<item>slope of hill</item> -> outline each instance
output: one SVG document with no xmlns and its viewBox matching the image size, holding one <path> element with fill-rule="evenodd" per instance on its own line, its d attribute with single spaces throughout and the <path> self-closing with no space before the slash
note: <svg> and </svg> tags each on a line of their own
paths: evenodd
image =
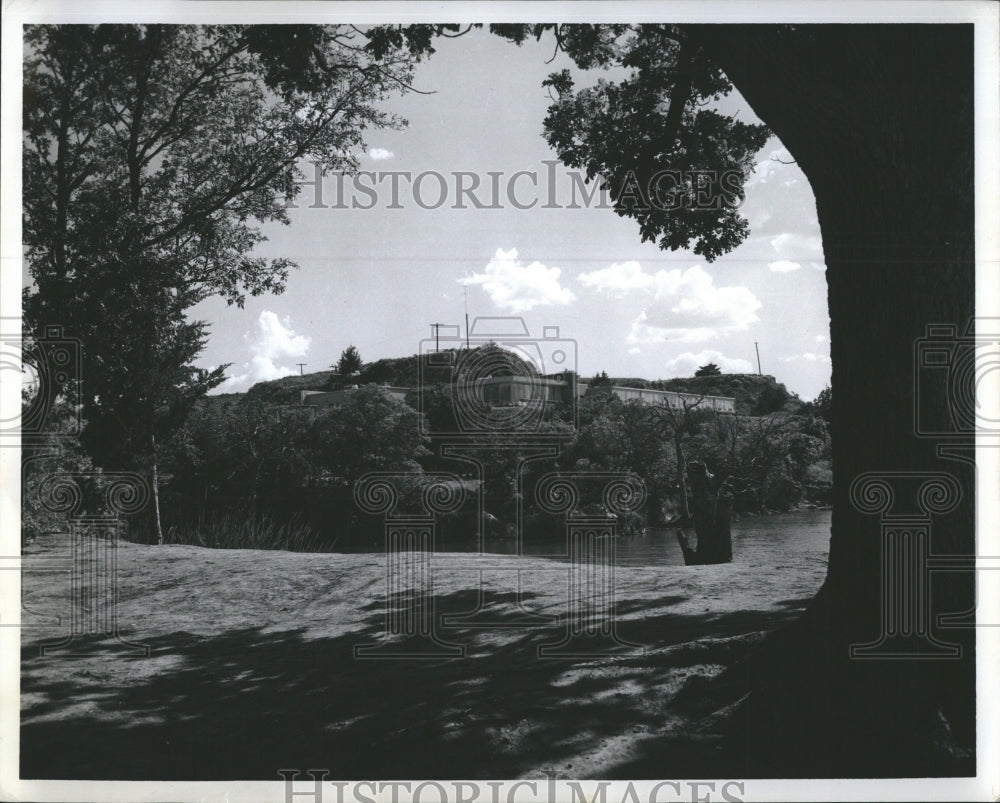
<svg viewBox="0 0 1000 803">
<path fill-rule="evenodd" d="M 709 376 L 653 380 L 631 377 L 610 377 L 608 381 L 616 385 L 679 391 L 709 395 L 735 397 L 736 411 L 742 414 L 761 415 L 781 410 L 791 411 L 799 406 L 799 399 L 772 376 L 752 374 L 723 374 L 715 376 Z M 379 384 L 407 387 L 415 387 L 420 380 L 419 355 L 415 354 L 403 357 L 384 358 L 364 365 L 359 373 L 343 376 L 331 370 L 302 375 L 294 375 L 256 384 L 246 392 L 247 398 L 286 403 L 298 403 L 301 390 L 334 390 L 352 385 Z M 451 370 L 443 367 L 434 381 L 447 381 Z M 593 382 L 594 378 L 583 380 Z"/>
<path fill-rule="evenodd" d="M 298 403 L 300 398 L 300 390 L 326 390 L 331 378 L 336 377 L 335 371 L 323 371 L 302 375 L 293 375 L 255 384 L 245 394 L 245 398 L 283 403 Z"/>
</svg>

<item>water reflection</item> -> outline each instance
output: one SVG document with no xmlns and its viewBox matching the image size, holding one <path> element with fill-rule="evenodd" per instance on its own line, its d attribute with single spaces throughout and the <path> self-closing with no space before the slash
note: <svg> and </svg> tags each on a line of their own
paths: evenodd
<svg viewBox="0 0 1000 803">
<path fill-rule="evenodd" d="M 778 556 L 807 553 L 825 562 L 829 547 L 831 512 L 827 510 L 812 510 L 743 519 L 732 524 L 734 564 L 770 563 Z M 616 564 L 620 566 L 684 566 L 684 561 L 673 530 L 662 528 L 652 528 L 639 535 L 617 537 L 616 542 Z M 566 560 L 566 544 L 562 538 L 536 538 L 524 544 L 522 554 Z M 517 538 L 500 538 L 486 539 L 482 552 L 507 555 L 518 554 L 519 547 Z M 437 545 L 440 552 L 477 552 L 481 549 L 476 539 L 446 539 Z M 372 552 L 371 546 L 355 549 L 347 548 L 342 551 Z"/>
</svg>

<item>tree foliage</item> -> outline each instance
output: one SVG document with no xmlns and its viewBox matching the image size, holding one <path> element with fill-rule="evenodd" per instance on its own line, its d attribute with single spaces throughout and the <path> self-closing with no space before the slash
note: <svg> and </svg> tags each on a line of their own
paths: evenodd
<svg viewBox="0 0 1000 803">
<path fill-rule="evenodd" d="M 363 363 L 357 348 L 352 344 L 347 347 L 341 354 L 336 366 L 337 373 L 342 376 L 349 376 L 361 371 Z"/>
<path fill-rule="evenodd" d="M 723 373 L 717 364 L 713 363 L 709 363 L 699 367 L 695 372 L 694 376 L 698 377 L 709 376 L 719 376 Z"/>
<path fill-rule="evenodd" d="M 616 213 L 637 220 L 642 241 L 655 241 L 663 250 L 689 248 L 710 261 L 738 246 L 749 234 L 748 222 L 739 213 L 745 183 L 754 166 L 754 157 L 771 134 L 764 125 L 743 123 L 713 106 L 733 89 L 730 81 L 680 25 L 558 25 L 554 26 L 495 26 L 493 31 L 518 43 L 551 27 L 558 45 L 582 68 L 615 68 L 628 74 L 617 81 L 602 77 L 594 86 L 577 89 L 569 69 L 551 74 L 544 84 L 557 95 L 543 123 L 546 139 L 567 166 L 584 169 L 589 179 L 598 179 L 611 195 Z"/>
<path fill-rule="evenodd" d="M 302 159 L 319 161 L 325 170 L 353 170 L 365 130 L 402 123 L 379 108 L 379 100 L 407 87 L 416 53 L 391 45 L 375 47 L 364 33 L 346 26 L 43 25 L 26 28 L 23 174 L 25 251 L 32 283 L 24 294 L 24 324 L 29 331 L 54 322 L 82 341 L 84 362 L 82 400 L 89 425 L 86 444 L 98 463 L 110 465 L 127 461 L 126 453 L 142 441 L 148 454 L 153 418 L 181 416 L 191 400 L 221 382 L 224 366 L 208 372 L 190 367 L 205 341 L 205 324 L 185 319 L 185 311 L 210 294 L 241 306 L 248 295 L 282 291 L 293 263 L 285 258 L 268 259 L 255 255 L 264 222 L 288 222 L 287 204 L 299 191 L 294 179 Z"/>
</svg>

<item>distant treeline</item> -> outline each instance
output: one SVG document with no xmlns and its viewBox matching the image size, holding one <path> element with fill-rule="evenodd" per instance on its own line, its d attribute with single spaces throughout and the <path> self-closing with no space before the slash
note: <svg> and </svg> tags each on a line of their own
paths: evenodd
<svg viewBox="0 0 1000 803">
<path fill-rule="evenodd" d="M 480 489 L 488 533 L 501 534 L 516 526 L 519 506 L 527 534 L 558 531 L 559 522 L 541 512 L 534 500 L 534 485 L 541 476 L 554 470 L 628 472 L 640 477 L 646 488 L 646 505 L 634 515 L 619 519 L 619 532 L 631 532 L 681 516 L 685 462 L 699 460 L 733 493 L 737 514 L 787 510 L 802 503 L 828 504 L 832 482 L 827 405 L 801 402 L 770 377 L 728 375 L 642 383 L 646 386 L 737 397 L 737 415 L 719 414 L 696 407 L 672 411 L 600 394 L 581 397 L 575 412 L 569 403 L 548 403 L 515 447 L 500 429 L 472 435 L 466 450 L 479 464 L 440 455 L 440 443 L 454 427 L 452 388 L 446 383 L 427 388 L 419 404 L 414 392 L 403 402 L 387 397 L 380 385 L 416 386 L 416 357 L 374 362 L 350 377 L 330 373 L 295 376 L 256 385 L 248 393 L 203 397 L 158 452 L 162 527 L 167 541 L 212 546 L 324 550 L 359 541 L 381 542 L 382 519 L 359 510 L 353 495 L 356 482 L 369 471 L 396 472 L 412 478 L 412 491 L 426 474 L 447 473 L 458 477 L 468 492 L 466 503 L 440 521 L 448 536 L 473 538 L 478 528 L 476 491 Z M 24 526 L 27 536 L 59 529 L 60 524 L 31 498 L 32 479 L 38 472 L 94 468 L 77 443 L 69 439 L 58 454 L 26 465 Z M 298 403 L 300 391 L 357 386 L 339 407 L 303 407 Z M 156 541 L 150 516 L 139 514 L 129 524 L 130 539 Z M 556 458 L 531 460 L 534 433 L 560 445 Z M 579 501 L 589 514 L 605 512 L 599 497 Z M 614 380 L 616 384 L 640 385 L 641 380 Z"/>
</svg>

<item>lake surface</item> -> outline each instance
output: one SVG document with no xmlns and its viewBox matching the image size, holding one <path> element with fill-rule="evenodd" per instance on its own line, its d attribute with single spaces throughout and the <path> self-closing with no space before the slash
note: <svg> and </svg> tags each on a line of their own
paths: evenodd
<svg viewBox="0 0 1000 803">
<path fill-rule="evenodd" d="M 746 518 L 732 523 L 733 563 L 772 565 L 783 558 L 826 562 L 829 548 L 831 510 L 812 510 Z M 639 535 L 617 537 L 614 544 L 616 566 L 684 566 L 683 557 L 673 529 L 652 528 Z M 562 560 L 568 560 L 565 539 L 535 537 L 521 547 L 516 538 L 487 538 L 481 547 L 476 539 L 446 539 L 438 543 L 437 550 L 441 552 L 475 552 L 506 555 L 523 554 Z M 353 549 L 349 547 L 336 550 L 346 552 L 374 552 L 370 545 Z"/>
<path fill-rule="evenodd" d="M 733 561 L 737 563 L 748 562 L 753 556 L 768 553 L 810 553 L 825 560 L 829 550 L 831 510 L 802 511 L 743 519 L 732 523 Z M 621 537 L 616 540 L 616 563 L 623 566 L 684 565 L 683 557 L 673 529 L 648 529 L 644 534 L 632 537 Z"/>
</svg>

